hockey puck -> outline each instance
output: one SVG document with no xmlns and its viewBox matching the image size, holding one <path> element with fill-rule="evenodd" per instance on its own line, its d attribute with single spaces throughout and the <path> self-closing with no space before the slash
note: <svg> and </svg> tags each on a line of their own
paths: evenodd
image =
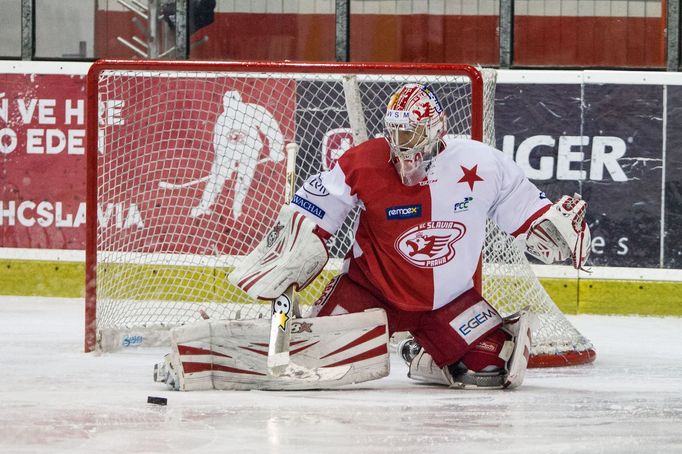
<svg viewBox="0 0 682 454">
<path fill-rule="evenodd" d="M 162 397 L 148 396 L 147 401 L 147 403 L 164 406 L 168 405 L 167 404 L 167 398 Z"/>
</svg>

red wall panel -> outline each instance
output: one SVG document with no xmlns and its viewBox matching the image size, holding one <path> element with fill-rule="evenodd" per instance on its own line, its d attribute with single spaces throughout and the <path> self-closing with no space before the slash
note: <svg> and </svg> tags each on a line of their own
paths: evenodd
<svg viewBox="0 0 682 454">
<path fill-rule="evenodd" d="M 663 67 L 665 63 L 665 45 L 664 22 L 661 18 L 623 17 L 516 16 L 514 30 L 514 63 L 520 65 L 555 66 L 574 66 Z M 351 18 L 351 42 L 350 53 L 352 61 L 461 62 L 495 65 L 499 62 L 498 16 L 397 15 L 353 14 Z M 217 13 L 214 23 L 202 29 L 192 37 L 193 42 L 206 36 L 209 40 L 192 49 L 192 59 L 284 60 L 331 61 L 335 59 L 335 19 L 333 15 L 307 14 Z M 99 11 L 96 18 L 96 52 L 98 57 L 132 57 L 133 53 L 116 41 L 118 35 L 130 38 L 136 32 L 127 13 Z"/>
<path fill-rule="evenodd" d="M 333 15 L 277 14 L 256 14 L 224 13 L 216 15 L 215 23 L 197 32 L 195 39 L 201 36 L 207 36 L 209 41 L 192 49 L 192 59 L 222 59 L 226 58 L 244 60 L 282 60 L 286 59 L 314 61 L 319 60 L 335 60 L 335 19 Z"/>
<path fill-rule="evenodd" d="M 517 16 L 515 20 L 515 30 L 514 63 L 520 65 L 595 66 L 646 67 L 660 67 L 665 65 L 665 38 L 660 18 L 590 17 L 561 17 Z"/>
<path fill-rule="evenodd" d="M 498 20 L 497 16 L 477 16 L 393 15 L 353 15 L 351 19 L 351 57 L 352 61 L 431 62 L 472 62 L 486 64 L 496 64 L 498 60 L 498 41 L 496 29 Z"/>
</svg>

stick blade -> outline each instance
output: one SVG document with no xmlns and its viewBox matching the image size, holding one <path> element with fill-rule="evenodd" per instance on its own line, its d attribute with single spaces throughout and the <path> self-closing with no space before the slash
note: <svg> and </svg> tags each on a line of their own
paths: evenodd
<svg viewBox="0 0 682 454">
<path fill-rule="evenodd" d="M 294 302 L 293 293 L 293 287 L 289 287 L 285 292 L 272 302 L 272 310 L 267 365 L 269 375 L 278 376 L 283 374 L 289 362 L 289 353 L 291 333 L 291 328 Z"/>
</svg>

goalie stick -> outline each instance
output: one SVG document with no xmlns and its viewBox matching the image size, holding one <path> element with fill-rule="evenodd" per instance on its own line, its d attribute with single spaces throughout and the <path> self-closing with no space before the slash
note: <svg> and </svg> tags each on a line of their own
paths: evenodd
<svg viewBox="0 0 682 454">
<path fill-rule="evenodd" d="M 290 320 L 293 314 L 293 287 L 289 287 L 283 294 L 272 302 L 272 312 L 268 353 L 267 364 L 269 375 L 278 376 L 284 375 L 289 364 L 289 351 L 291 332 L 291 325 Z"/>
<path fill-rule="evenodd" d="M 307 370 L 305 365 L 290 363 L 290 340 L 292 328 L 292 319 L 300 317 L 297 300 L 294 294 L 294 289 L 303 289 L 321 272 L 328 259 L 328 252 L 323 239 L 316 231 L 317 225 L 286 203 L 282 208 L 270 231 L 260 241 L 229 274 L 228 280 L 253 298 L 272 301 L 266 368 L 268 376 L 296 379 L 305 376 L 319 375 L 319 371 Z M 292 198 L 294 183 L 294 165 L 297 148 L 295 144 L 288 144 L 287 149 L 287 167 L 285 195 L 287 202 Z"/>
<path fill-rule="evenodd" d="M 273 376 L 291 375 L 292 371 L 289 365 L 289 350 L 291 334 L 291 319 L 294 314 L 300 315 L 297 301 L 294 297 L 294 289 L 291 285 L 285 292 L 272 302 L 271 324 L 267 363 L 268 373 Z M 293 197 L 295 180 L 295 163 L 299 145 L 290 142 L 286 147 L 286 170 L 285 193 L 285 200 L 288 205 Z"/>
</svg>

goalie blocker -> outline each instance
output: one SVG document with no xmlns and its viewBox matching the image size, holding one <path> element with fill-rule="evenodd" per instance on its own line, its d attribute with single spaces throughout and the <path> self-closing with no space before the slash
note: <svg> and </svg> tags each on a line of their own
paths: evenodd
<svg viewBox="0 0 682 454">
<path fill-rule="evenodd" d="M 315 223 L 294 210 L 288 205 L 284 205 L 273 227 L 259 244 L 230 274 L 228 278 L 229 282 L 240 288 L 253 298 L 268 300 L 275 300 L 292 285 L 298 290 L 305 288 L 322 270 L 328 259 L 327 249 Z"/>
</svg>

